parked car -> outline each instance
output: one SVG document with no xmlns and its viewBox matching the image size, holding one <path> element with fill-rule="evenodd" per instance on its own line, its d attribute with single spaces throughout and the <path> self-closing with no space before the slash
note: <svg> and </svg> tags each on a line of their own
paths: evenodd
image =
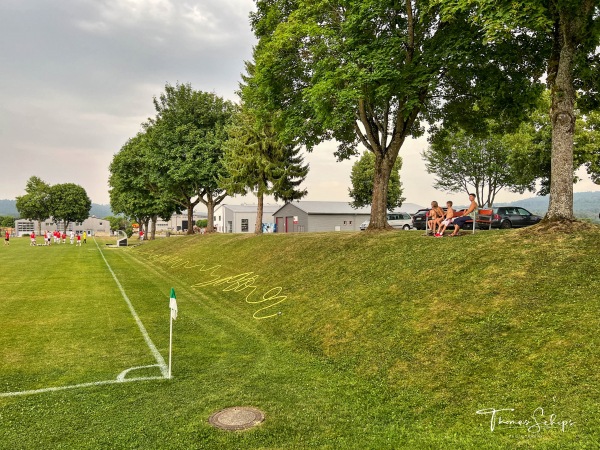
<svg viewBox="0 0 600 450">
<path fill-rule="evenodd" d="M 403 212 L 396 212 L 392 213 L 387 213 L 387 220 L 390 226 L 394 228 L 406 230 L 410 230 L 413 226 L 412 218 L 410 214 Z M 369 226 L 370 220 L 362 222 L 359 228 L 363 231 Z"/>
<path fill-rule="evenodd" d="M 418 230 L 425 230 L 426 228 L 426 215 L 430 209 L 429 208 L 425 208 L 423 209 L 419 209 L 412 217 L 412 227 Z"/>
<path fill-rule="evenodd" d="M 530 226 L 536 224 L 542 220 L 542 217 L 533 214 L 524 208 L 507 206 L 505 207 L 493 207 L 493 214 L 492 227 L 497 228 L 504 228 L 502 229 Z"/>
<path fill-rule="evenodd" d="M 426 224 L 428 218 L 427 214 L 431 208 L 425 208 L 417 211 L 412 217 L 412 224 L 414 229 L 421 230 L 425 230 L 427 225 Z M 448 207 L 441 207 L 445 214 Z"/>
</svg>

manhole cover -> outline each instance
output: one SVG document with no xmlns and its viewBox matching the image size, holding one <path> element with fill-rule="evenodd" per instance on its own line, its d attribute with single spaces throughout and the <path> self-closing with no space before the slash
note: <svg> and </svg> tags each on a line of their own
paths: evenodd
<svg viewBox="0 0 600 450">
<path fill-rule="evenodd" d="M 227 430 L 242 430 L 253 427 L 264 421 L 264 413 L 256 408 L 248 407 L 233 407 L 224 409 L 213 414 L 209 419 L 209 423 L 216 427 Z"/>
</svg>

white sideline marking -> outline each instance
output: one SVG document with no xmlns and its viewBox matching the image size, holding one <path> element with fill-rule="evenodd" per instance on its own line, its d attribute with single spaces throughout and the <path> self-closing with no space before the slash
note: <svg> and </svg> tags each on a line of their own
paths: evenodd
<svg viewBox="0 0 600 450">
<path fill-rule="evenodd" d="M 150 338 L 145 328 L 123 288 L 109 264 L 104 255 L 97 242 L 94 237 L 94 241 L 106 265 L 116 283 L 134 318 L 149 348 L 154 356 L 163 376 L 167 379 L 168 373 L 167 366 L 162 356 Z"/>
<path fill-rule="evenodd" d="M 0 398 L 29 395 L 41 393 L 51 392 L 111 384 L 117 384 L 127 382 L 168 379 L 168 368 L 162 356 L 152 341 L 118 279 L 103 254 L 103 253 L 94 237 L 94 241 L 107 267 L 116 283 L 134 318 L 146 342 L 158 364 L 152 365 L 132 367 L 121 372 L 115 380 L 108 380 L 56 387 L 44 388 L 31 390 L 0 393 Z M 142 369 L 153 367 L 159 367 L 163 376 L 134 377 L 129 379 L 125 378 L 128 373 L 133 370 Z"/>
</svg>

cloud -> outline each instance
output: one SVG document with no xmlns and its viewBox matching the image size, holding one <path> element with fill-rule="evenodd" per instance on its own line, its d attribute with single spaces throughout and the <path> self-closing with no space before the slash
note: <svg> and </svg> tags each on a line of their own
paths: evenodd
<svg viewBox="0 0 600 450">
<path fill-rule="evenodd" d="M 196 89 L 212 92 L 234 101 L 244 60 L 250 59 L 254 38 L 249 26 L 248 14 L 254 3 L 250 0 L 200 1 L 143 0 L 65 0 L 50 2 L 43 0 L 3 0 L 0 4 L 0 38 L 4 44 L 0 48 L 3 82 L 0 86 L 0 147 L 3 156 L 0 198 L 12 198 L 23 193 L 26 180 L 34 174 L 51 183 L 74 182 L 83 185 L 94 202 L 108 202 L 107 181 L 110 160 L 123 144 L 140 130 L 141 123 L 154 114 L 152 99 L 163 91 L 166 83 L 189 82 Z"/>
</svg>

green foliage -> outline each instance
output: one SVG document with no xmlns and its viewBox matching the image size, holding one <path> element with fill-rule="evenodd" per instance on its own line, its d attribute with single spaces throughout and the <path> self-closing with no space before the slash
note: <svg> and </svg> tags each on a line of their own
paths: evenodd
<svg viewBox="0 0 600 450">
<path fill-rule="evenodd" d="M 214 207 L 224 199 L 227 194 L 218 186 L 218 179 L 226 174 L 222 162 L 223 144 L 226 139 L 225 126 L 230 119 L 233 109 L 232 103 L 224 100 L 216 94 L 193 90 L 190 84 L 178 84 L 174 86 L 167 84 L 164 93 L 153 100 L 157 115 L 145 124 L 148 140 L 148 151 L 145 156 L 151 168 L 149 172 L 150 182 L 156 185 L 161 194 L 188 210 L 188 217 L 192 217 L 194 206 L 201 202 L 206 205 L 209 213 L 209 222 L 212 222 Z"/>
<path fill-rule="evenodd" d="M 108 216 L 103 218 L 105 219 L 103 220 L 108 220 L 110 224 L 110 227 L 111 231 L 121 230 L 125 230 L 130 224 L 130 221 L 125 218 L 126 217 L 120 216 Z"/>
<path fill-rule="evenodd" d="M 351 175 L 351 180 L 352 188 L 349 188 L 349 194 L 353 201 L 351 205 L 356 208 L 367 206 L 371 204 L 373 193 L 373 183 L 375 168 L 375 157 L 373 153 L 369 152 L 364 152 L 360 159 L 355 162 L 352 168 Z M 402 158 L 398 157 L 393 168 L 388 182 L 387 197 L 387 210 L 391 211 L 400 207 L 405 199 L 402 195 L 402 185 L 400 181 L 400 172 L 402 165 Z"/>
<path fill-rule="evenodd" d="M 11 216 L 0 216 L 0 227 L 10 227 L 10 228 L 14 227 L 15 217 Z"/>
<path fill-rule="evenodd" d="M 200 228 L 206 228 L 208 225 L 208 220 L 206 219 L 200 219 L 196 221 L 196 226 Z"/>
<path fill-rule="evenodd" d="M 514 168 L 514 173 L 517 178 L 517 183 L 532 191 L 537 190 L 537 195 L 549 195 L 551 183 L 551 170 L 552 128 L 548 112 L 551 103 L 550 94 L 547 90 L 540 98 L 538 106 L 530 115 L 528 119 L 519 125 L 513 132 L 507 133 L 504 139 L 511 150 L 507 163 Z M 594 111 L 587 114 L 582 114 L 578 111 L 575 129 L 573 152 L 573 165 L 574 171 L 583 165 L 594 182 L 600 182 L 598 166 L 600 151 L 600 115 Z M 577 182 L 577 179 L 573 173 L 573 182 Z"/>
<path fill-rule="evenodd" d="M 522 193 L 527 189 L 534 189 L 531 185 L 523 182 L 522 172 L 508 164 L 512 154 L 502 129 L 498 129 L 497 124 L 491 124 L 490 131 L 485 135 L 473 135 L 462 129 L 451 129 L 443 128 L 439 129 L 431 136 L 429 148 L 423 152 L 422 156 L 426 163 L 427 172 L 436 175 L 434 187 L 449 192 L 455 192 L 476 193 L 478 205 L 493 205 L 496 195 L 501 189 L 508 188 Z"/>
<path fill-rule="evenodd" d="M 128 141 L 114 157 L 110 165 L 109 190 L 111 208 L 114 212 L 125 214 L 125 216 L 134 218 L 143 223 L 154 217 L 160 216 L 167 221 L 177 209 L 175 202 L 167 198 L 160 190 L 157 185 L 151 181 L 153 168 L 149 162 L 147 133 L 140 133 Z M 115 224 L 116 229 L 124 229 L 124 224 Z"/>
<path fill-rule="evenodd" d="M 229 138 L 226 142 L 223 163 L 227 176 L 223 176 L 220 180 L 221 185 L 230 194 L 240 194 L 245 195 L 249 190 L 259 197 L 266 195 L 272 195 L 277 199 L 288 201 L 299 199 L 306 195 L 306 190 L 299 190 L 298 186 L 303 182 L 308 172 L 308 166 L 303 164 L 303 158 L 299 154 L 299 148 L 284 143 L 280 141 L 270 125 L 259 122 L 250 110 L 242 106 L 241 110 L 233 116 L 233 120 L 227 129 Z"/>
<path fill-rule="evenodd" d="M 21 217 L 30 220 L 36 220 L 40 223 L 51 216 L 51 190 L 50 186 L 38 177 L 33 176 L 27 181 L 25 190 L 26 194 L 16 198 L 16 207 Z"/>
<path fill-rule="evenodd" d="M 66 231 L 69 223 L 74 222 L 82 222 L 88 218 L 91 205 L 91 201 L 84 188 L 73 183 L 65 183 L 51 186 L 50 191 L 50 214 L 55 222 L 63 222 L 64 226 L 64 231 Z"/>
<path fill-rule="evenodd" d="M 358 154 L 359 145 L 374 153 L 377 177 L 373 182 L 372 219 L 377 227 L 385 227 L 386 186 L 400 148 L 408 137 L 421 136 L 426 121 L 471 124 L 474 118 L 495 117 L 500 110 L 509 118 L 520 118 L 539 92 L 539 84 L 533 86 L 530 80 L 541 73 L 541 61 L 527 59 L 537 41 L 527 33 L 515 36 L 509 41 L 485 42 L 480 27 L 470 22 L 468 12 L 460 7 L 446 10 L 442 21 L 438 2 L 400 2 L 388 0 L 309 2 L 279 0 L 258 2 L 251 22 L 259 41 L 256 51 L 255 103 L 264 105 L 263 114 L 272 117 L 275 126 L 285 140 L 302 142 L 309 151 L 321 141 L 334 139 L 338 144 L 336 155 L 342 159 Z"/>
</svg>

